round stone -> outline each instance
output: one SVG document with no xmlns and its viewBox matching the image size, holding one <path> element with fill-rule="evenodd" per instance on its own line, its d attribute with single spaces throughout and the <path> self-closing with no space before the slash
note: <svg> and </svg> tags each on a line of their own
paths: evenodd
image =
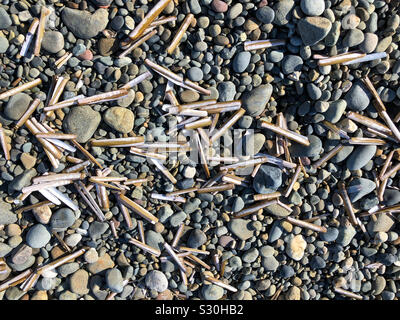
<svg viewBox="0 0 400 320">
<path fill-rule="evenodd" d="M 156 290 L 157 292 L 161 292 L 165 291 L 168 287 L 168 281 L 166 277 L 163 272 L 156 270 L 155 270 L 148 272 L 145 279 L 145 283 L 147 287 L 151 290 Z"/>
<path fill-rule="evenodd" d="M 207 237 L 203 231 L 198 229 L 196 229 L 192 231 L 190 235 L 187 244 L 188 242 L 189 247 L 196 248 L 197 248 L 203 244 L 207 241 Z"/>
<path fill-rule="evenodd" d="M 41 224 L 36 224 L 29 229 L 26 236 L 26 241 L 29 246 L 33 248 L 41 248 L 45 246 L 50 240 L 51 239 L 51 235 L 45 226 Z"/>
<path fill-rule="evenodd" d="M 223 296 L 224 292 L 223 288 L 220 288 L 222 287 L 215 285 L 212 284 L 208 285 L 203 285 L 202 288 L 202 294 L 205 300 L 218 300 Z"/>
<path fill-rule="evenodd" d="M 73 225 L 76 219 L 74 212 L 71 209 L 67 208 L 63 208 L 59 209 L 52 215 L 50 223 L 51 223 L 51 227 L 54 229 L 64 229 L 68 228 Z"/>
<path fill-rule="evenodd" d="M 123 278 L 121 273 L 119 269 L 115 268 L 108 270 L 107 271 L 105 277 L 108 288 L 112 291 L 117 293 L 121 293 L 123 290 Z"/>
<path fill-rule="evenodd" d="M 18 120 L 21 118 L 28 108 L 32 101 L 32 99 L 28 94 L 20 92 L 12 96 L 9 100 L 4 110 L 4 113 L 7 118 L 14 120 Z"/>
<path fill-rule="evenodd" d="M 239 53 L 235 56 L 235 57 L 233 61 L 233 68 L 235 72 L 240 73 L 244 72 L 248 66 L 250 62 L 251 57 L 251 53 L 246 51 L 244 51 Z"/>
<path fill-rule="evenodd" d="M 60 32 L 56 31 L 46 31 L 43 38 L 42 45 L 43 49 L 53 54 L 58 52 L 64 48 L 64 38 L 62 34 Z"/>
<path fill-rule="evenodd" d="M 187 75 L 189 79 L 189 80 L 197 82 L 202 80 L 203 78 L 203 73 L 202 69 L 201 69 L 197 67 L 192 67 L 187 71 Z"/>
<path fill-rule="evenodd" d="M 256 12 L 256 16 L 258 20 L 265 24 L 269 24 L 272 23 L 275 17 L 275 13 L 273 9 L 268 6 L 263 6 L 265 7 L 259 8 Z"/>
<path fill-rule="evenodd" d="M 103 118 L 106 124 L 110 126 L 113 129 L 119 132 L 124 133 L 128 133 L 133 130 L 134 122 L 134 113 L 130 110 L 126 108 L 120 107 L 110 107 L 105 113 Z"/>
<path fill-rule="evenodd" d="M 324 12 L 325 8 L 325 1 L 323 0 L 301 0 L 300 5 L 302 10 L 306 15 L 311 16 L 318 16 L 322 14 Z"/>
</svg>

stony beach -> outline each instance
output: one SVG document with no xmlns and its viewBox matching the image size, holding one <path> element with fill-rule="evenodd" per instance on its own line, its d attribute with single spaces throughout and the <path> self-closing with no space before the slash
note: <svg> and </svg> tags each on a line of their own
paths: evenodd
<svg viewBox="0 0 400 320">
<path fill-rule="evenodd" d="M 389 0 L 39 0 L 0 0 L 0 300 L 397 300 L 400 296 L 400 225 L 398 217 L 400 210 L 400 86 L 400 1 Z"/>
</svg>

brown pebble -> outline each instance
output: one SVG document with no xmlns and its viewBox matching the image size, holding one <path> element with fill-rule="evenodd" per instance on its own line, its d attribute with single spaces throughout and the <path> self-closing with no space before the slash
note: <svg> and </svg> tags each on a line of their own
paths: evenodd
<svg viewBox="0 0 400 320">
<path fill-rule="evenodd" d="M 220 13 L 226 12 L 228 9 L 228 4 L 220 0 L 213 0 L 211 4 L 212 9 L 217 12 Z"/>
<path fill-rule="evenodd" d="M 46 291 L 40 290 L 41 291 L 37 291 L 33 293 L 31 300 L 48 300 L 48 296 Z"/>
<path fill-rule="evenodd" d="M 32 249 L 30 246 L 23 244 L 13 255 L 11 259 L 14 264 L 19 265 L 25 263 L 32 254 Z"/>
<path fill-rule="evenodd" d="M 162 291 L 164 292 L 159 293 L 156 299 L 157 300 L 171 300 L 173 299 L 173 295 L 171 291 L 167 289 L 168 290 Z"/>
<path fill-rule="evenodd" d="M 37 158 L 30 155 L 27 153 L 22 153 L 20 158 L 22 163 L 25 168 L 26 169 L 30 169 L 34 167 L 36 163 Z"/>
<path fill-rule="evenodd" d="M 48 224 L 52 215 L 52 212 L 49 206 L 48 205 L 44 205 L 37 208 L 32 209 L 32 211 L 35 217 L 38 222 L 44 224 Z"/>
</svg>

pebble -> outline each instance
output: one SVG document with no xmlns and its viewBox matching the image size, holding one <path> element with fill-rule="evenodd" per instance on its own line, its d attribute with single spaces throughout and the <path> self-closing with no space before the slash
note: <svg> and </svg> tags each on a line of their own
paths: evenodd
<svg viewBox="0 0 400 320">
<path fill-rule="evenodd" d="M 374 145 L 367 145 L 365 146 L 360 146 L 356 147 L 349 157 L 347 159 L 346 163 L 346 167 L 350 170 L 356 170 L 360 169 L 366 165 L 372 158 L 375 155 L 377 147 Z"/>
<path fill-rule="evenodd" d="M 77 246 L 82 239 L 82 235 L 78 234 L 79 233 L 75 233 L 68 236 L 64 239 L 66 244 L 71 247 L 73 247 Z"/>
<path fill-rule="evenodd" d="M 45 246 L 50 240 L 51 239 L 51 235 L 45 226 L 41 224 L 37 224 L 31 227 L 30 227 L 26 235 L 26 241 L 29 246 L 33 248 L 41 248 Z"/>
<path fill-rule="evenodd" d="M 279 263 L 274 256 L 267 256 L 269 257 L 264 257 L 262 260 L 262 265 L 266 271 L 271 271 L 275 272 L 279 266 Z"/>
<path fill-rule="evenodd" d="M 16 94 L 10 98 L 4 110 L 4 113 L 7 118 L 14 120 L 19 120 L 26 111 L 31 103 L 32 99 L 28 94 L 24 93 L 18 93 Z"/>
<path fill-rule="evenodd" d="M 17 222 L 17 215 L 12 211 L 12 207 L 9 203 L 3 202 L 1 199 L 0 201 L 0 225 L 8 225 Z"/>
<path fill-rule="evenodd" d="M 8 245 L 4 243 L 0 243 L 0 257 L 4 257 L 9 254 L 12 250 L 13 248 Z"/>
<path fill-rule="evenodd" d="M 0 54 L 2 54 L 6 52 L 9 47 L 9 40 L 8 42 L 7 38 L 0 36 Z"/>
<path fill-rule="evenodd" d="M 314 269 L 322 269 L 326 267 L 326 263 L 324 259 L 322 257 L 318 256 L 315 256 L 311 259 L 310 264 L 311 268 Z"/>
<path fill-rule="evenodd" d="M 89 229 L 89 233 L 90 237 L 94 240 L 99 239 L 104 232 L 106 232 L 109 227 L 109 224 L 104 222 L 101 222 L 95 221 L 91 223 Z"/>
<path fill-rule="evenodd" d="M 383 197 L 386 205 L 389 206 L 395 205 L 396 204 L 400 202 L 400 192 L 397 190 L 390 189 L 386 189 Z"/>
<path fill-rule="evenodd" d="M 252 133 L 248 135 L 244 135 L 242 139 L 242 143 L 244 148 L 244 155 L 249 156 L 253 156 L 261 151 L 262 147 L 263 147 L 266 140 L 265 136 L 261 133 L 257 133 L 253 134 Z"/>
<path fill-rule="evenodd" d="M 84 295 L 89 293 L 89 289 L 88 285 L 89 279 L 89 275 L 87 271 L 82 269 L 80 269 L 73 273 L 69 279 L 70 288 L 71 292 L 72 292 L 79 295 Z"/>
<path fill-rule="evenodd" d="M 105 276 L 106 282 L 109 289 L 114 292 L 119 293 L 123 291 L 124 284 L 123 286 L 123 278 L 120 270 L 116 268 L 115 268 L 107 270 Z M 147 286 L 147 282 L 146 280 L 146 284 Z"/>
<path fill-rule="evenodd" d="M 84 257 L 84 258 L 87 263 L 94 263 L 98 261 L 99 257 L 98 253 L 97 253 L 96 249 L 92 248 L 91 248 L 85 252 Z"/>
<path fill-rule="evenodd" d="M 32 156 L 27 153 L 22 153 L 20 159 L 25 168 L 26 169 L 30 169 L 34 167 L 36 163 L 37 160 L 36 157 Z"/>
<path fill-rule="evenodd" d="M 63 122 L 63 125 L 66 133 L 70 133 L 78 135 L 76 140 L 80 143 L 84 143 L 88 141 L 93 135 L 99 125 L 101 121 L 101 116 L 99 112 L 95 111 L 89 106 L 81 106 L 78 108 L 72 108 L 71 110 L 65 118 Z"/>
<path fill-rule="evenodd" d="M 230 8 L 227 14 L 228 19 L 230 19 L 232 20 L 237 18 L 243 11 L 243 5 L 241 3 L 237 3 L 230 7 Z"/>
<path fill-rule="evenodd" d="M 285 217 L 289 215 L 292 212 L 283 207 L 277 204 L 273 204 L 264 209 L 266 210 L 266 212 L 272 215 L 279 217 Z"/>
<path fill-rule="evenodd" d="M 255 248 L 251 248 L 244 253 L 242 257 L 242 261 L 246 263 L 252 263 L 256 260 L 259 255 L 259 251 Z"/>
<path fill-rule="evenodd" d="M 52 214 L 52 212 L 49 206 L 48 205 L 44 205 L 37 208 L 34 208 L 32 211 L 37 221 L 42 224 L 48 224 L 50 221 Z"/>
<path fill-rule="evenodd" d="M 303 59 L 300 57 L 296 55 L 286 55 L 282 61 L 282 66 L 281 64 L 282 72 L 285 74 L 290 74 L 296 71 L 301 71 L 303 66 Z"/>
<path fill-rule="evenodd" d="M 270 99 L 272 94 L 273 88 L 271 84 L 266 84 L 258 87 L 249 92 L 244 94 L 242 98 L 242 107 L 246 110 L 247 114 L 253 117 L 258 116 L 265 110 L 266 106 Z"/>
<path fill-rule="evenodd" d="M 96 274 L 108 269 L 113 268 L 115 264 L 108 253 L 105 253 L 105 254 L 99 257 L 96 262 L 90 263 L 88 265 L 88 271 L 93 274 Z"/>
<path fill-rule="evenodd" d="M 394 224 L 394 220 L 389 216 L 385 214 L 378 214 L 377 217 L 376 221 L 373 221 L 372 226 L 372 231 L 375 232 L 387 232 L 391 229 Z"/>
<path fill-rule="evenodd" d="M 211 284 L 209 285 L 203 285 L 202 288 L 202 294 L 205 300 L 218 300 L 222 297 L 224 293 L 224 289 L 219 286 Z"/>
<path fill-rule="evenodd" d="M 273 22 L 275 17 L 275 13 L 273 9 L 272 8 L 268 6 L 266 6 L 259 8 L 256 12 L 256 16 L 258 20 L 265 24 L 269 24 Z"/>
<path fill-rule="evenodd" d="M 262 165 L 253 181 L 253 186 L 256 192 L 261 194 L 265 194 L 273 192 L 277 190 L 281 186 L 282 182 L 282 172 L 279 168 L 269 165 Z"/>
<path fill-rule="evenodd" d="M 193 248 L 197 248 L 204 244 L 207 240 L 207 236 L 206 235 L 202 230 L 196 229 L 191 232 L 187 242 L 189 247 Z"/>
<path fill-rule="evenodd" d="M 101 38 L 98 43 L 98 47 L 100 55 L 103 56 L 109 56 L 113 53 L 118 50 L 118 43 L 115 38 Z"/>
<path fill-rule="evenodd" d="M 376 185 L 374 181 L 363 178 L 354 178 L 348 185 L 348 189 L 347 191 L 350 199 L 353 204 L 355 202 L 374 191 L 376 189 Z"/>
<path fill-rule="evenodd" d="M 350 244 L 351 241 L 356 234 L 357 232 L 354 227 L 350 224 L 346 224 L 348 225 L 341 226 L 339 229 L 339 234 L 337 239 L 336 242 L 344 247 Z"/>
<path fill-rule="evenodd" d="M 347 106 L 347 102 L 343 99 L 339 99 L 339 100 L 331 102 L 328 109 L 324 114 L 325 120 L 335 124 L 336 123 L 340 120 Z"/>
<path fill-rule="evenodd" d="M 301 19 L 298 24 L 299 33 L 305 46 L 310 46 L 314 45 L 318 43 L 326 37 L 331 30 L 332 24 L 327 18 L 319 17 L 306 17 L 305 19 Z"/>
<path fill-rule="evenodd" d="M 62 277 L 66 277 L 71 274 L 75 273 L 79 268 L 79 263 L 75 262 L 72 262 L 61 265 L 59 268 L 58 266 L 57 270 L 58 274 L 62 276 Z"/>
<path fill-rule="evenodd" d="M 167 278 L 163 272 L 156 270 L 154 270 L 147 273 L 145 280 L 146 287 L 147 287 L 151 290 L 155 290 L 158 292 L 162 292 L 168 289 L 168 282 Z"/>
<path fill-rule="evenodd" d="M 340 231 L 336 228 L 330 227 L 328 229 L 327 227 L 327 232 L 323 233 L 320 233 L 320 238 L 324 241 L 329 242 L 333 242 L 337 239 L 339 232 Z"/>
<path fill-rule="evenodd" d="M 349 30 L 343 40 L 343 45 L 350 48 L 361 44 L 364 40 L 364 34 L 361 30 L 357 29 L 352 29 L 354 30 Z"/>
<path fill-rule="evenodd" d="M 370 102 L 370 95 L 368 91 L 365 87 L 361 82 L 357 81 L 353 85 L 350 90 L 346 93 L 345 98 L 346 101 L 348 106 L 351 110 L 357 111 L 361 111 L 367 108 Z"/>
<path fill-rule="evenodd" d="M 238 53 L 235 57 L 232 64 L 233 70 L 238 73 L 241 73 L 245 71 L 248 66 L 250 62 L 251 57 L 251 53 L 246 51 L 241 51 L 243 52 Z"/>
<path fill-rule="evenodd" d="M 318 16 L 322 14 L 324 12 L 325 8 L 325 1 L 323 0 L 301 0 L 300 5 L 303 12 L 308 16 Z"/>
<path fill-rule="evenodd" d="M 24 244 L 20 247 L 13 253 L 12 258 L 11 260 L 13 264 L 20 265 L 26 263 L 28 259 L 32 256 L 32 252 L 33 252 L 31 247 L 27 245 Z"/>
<path fill-rule="evenodd" d="M 197 82 L 202 80 L 203 78 L 203 73 L 202 69 L 201 69 L 197 67 L 192 67 L 187 71 L 187 75 L 189 79 L 189 80 Z"/>
<path fill-rule="evenodd" d="M 161 251 L 162 251 L 164 247 L 163 245 L 165 241 L 162 235 L 159 233 L 152 230 L 149 230 L 145 232 L 145 236 L 146 244 L 147 244 L 152 247 Z"/>
<path fill-rule="evenodd" d="M 254 231 L 251 226 L 251 222 L 250 220 L 240 219 L 234 219 L 230 221 L 229 220 L 228 227 L 229 229 L 235 236 L 244 241 L 250 238 L 254 235 Z"/>
<path fill-rule="evenodd" d="M 63 34 L 57 31 L 45 31 L 42 43 L 42 48 L 49 52 L 50 53 L 54 54 L 58 52 L 64 48 L 64 39 Z"/>
<path fill-rule="evenodd" d="M 32 169 L 26 170 L 22 173 L 14 178 L 14 180 L 10 183 L 9 187 L 11 190 L 20 191 L 22 190 L 22 188 L 31 184 L 31 179 L 37 175 L 37 171 L 33 168 Z"/>
<path fill-rule="evenodd" d="M 122 133 L 128 133 L 132 131 L 134 124 L 134 113 L 130 110 L 126 108 L 120 107 L 110 107 L 105 113 L 103 117 L 105 123 L 115 130 Z"/>
<path fill-rule="evenodd" d="M 54 213 L 51 218 L 50 224 L 51 224 L 52 229 L 62 229 L 60 230 L 66 229 L 73 225 L 76 219 L 74 212 L 71 209 L 67 208 L 61 208 L 54 212 Z"/>
<path fill-rule="evenodd" d="M 273 7 L 274 13 L 275 11 L 275 16 L 274 23 L 279 26 L 287 25 L 291 19 L 292 15 L 292 11 L 296 3 L 292 0 L 282 0 L 277 2 L 276 2 Z"/>
<path fill-rule="evenodd" d="M 305 250 L 307 246 L 307 242 L 305 241 L 301 235 L 296 235 L 290 239 L 286 247 L 286 252 L 289 257 L 296 261 L 300 261 L 303 258 Z"/>
<path fill-rule="evenodd" d="M 211 4 L 212 9 L 217 12 L 219 13 L 223 13 L 227 11 L 228 11 L 228 5 L 224 1 L 218 0 L 213 0 Z"/>
<path fill-rule="evenodd" d="M 360 50 L 363 52 L 368 54 L 374 52 L 375 48 L 376 49 L 378 42 L 378 37 L 376 34 L 372 33 L 365 33 L 364 36 L 364 40 L 359 46 Z"/>
<path fill-rule="evenodd" d="M 234 83 L 229 81 L 225 81 L 227 82 L 222 82 L 218 85 L 219 99 L 222 102 L 227 101 L 233 101 L 236 93 L 236 87 Z"/>
<path fill-rule="evenodd" d="M 290 149 L 292 156 L 301 157 L 314 157 L 320 154 L 323 149 L 322 148 L 322 142 L 321 140 L 318 136 L 312 135 L 307 136 L 307 137 L 311 145 L 307 146 L 301 145 L 297 143 L 293 143 Z"/>
<path fill-rule="evenodd" d="M 90 39 L 95 37 L 102 31 L 107 27 L 108 21 L 108 10 L 102 8 L 97 10 L 92 14 L 86 11 L 73 9 L 65 7 L 62 11 L 61 17 L 63 22 L 72 33 L 77 37 L 83 39 Z"/>
<path fill-rule="evenodd" d="M 287 300 L 301 300 L 301 292 L 300 288 L 296 287 L 297 286 L 292 286 L 287 292 L 285 296 Z"/>
<path fill-rule="evenodd" d="M 7 29 L 12 26 L 12 21 L 9 15 L 6 10 L 2 7 L 0 7 L 0 29 Z"/>
<path fill-rule="evenodd" d="M 382 293 L 386 286 L 386 279 L 382 276 L 377 276 L 375 280 L 372 282 L 372 286 L 373 294 L 375 295 L 379 295 Z"/>
</svg>

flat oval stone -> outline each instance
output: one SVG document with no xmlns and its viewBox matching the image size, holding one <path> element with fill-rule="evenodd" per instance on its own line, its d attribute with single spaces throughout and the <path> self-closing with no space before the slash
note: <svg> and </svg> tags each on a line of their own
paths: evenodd
<svg viewBox="0 0 400 320">
<path fill-rule="evenodd" d="M 272 94 L 273 88 L 271 84 L 265 84 L 258 87 L 249 92 L 245 93 L 242 98 L 242 104 L 244 109 L 246 110 L 247 114 L 254 117 L 260 115 L 264 111 L 266 106 L 269 101 Z"/>
<path fill-rule="evenodd" d="M 245 51 L 238 53 L 235 57 L 233 61 L 233 65 L 232 65 L 235 72 L 240 73 L 244 72 L 250 63 L 251 53 L 246 51 Z"/>
<path fill-rule="evenodd" d="M 374 145 L 368 145 L 366 146 L 360 146 L 356 148 L 355 149 L 347 159 L 346 164 L 347 168 L 350 170 L 356 170 L 360 169 L 366 165 L 373 157 L 375 155 L 377 147 Z"/>
</svg>

